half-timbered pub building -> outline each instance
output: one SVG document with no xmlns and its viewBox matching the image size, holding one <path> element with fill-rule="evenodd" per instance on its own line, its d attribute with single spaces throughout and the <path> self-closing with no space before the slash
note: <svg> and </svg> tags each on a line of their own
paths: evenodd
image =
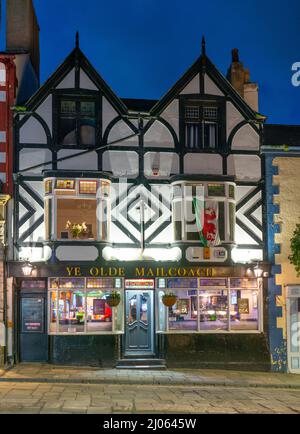
<svg viewBox="0 0 300 434">
<path fill-rule="evenodd" d="M 249 72 L 240 61 L 237 50 L 232 51 L 232 61 L 226 79 L 207 56 L 204 39 L 199 58 L 160 100 L 121 99 L 109 87 L 80 49 L 78 35 L 75 48 L 53 74 L 27 103 L 24 111 L 15 114 L 14 161 L 14 256 L 9 265 L 9 278 L 13 279 L 15 306 L 15 359 L 23 361 L 46 361 L 69 364 L 92 364 L 97 366 L 210 367 L 238 366 L 249 369 L 267 369 L 269 365 L 265 306 L 263 212 L 264 184 L 260 147 L 263 118 L 258 112 L 258 86 L 250 81 Z"/>
</svg>

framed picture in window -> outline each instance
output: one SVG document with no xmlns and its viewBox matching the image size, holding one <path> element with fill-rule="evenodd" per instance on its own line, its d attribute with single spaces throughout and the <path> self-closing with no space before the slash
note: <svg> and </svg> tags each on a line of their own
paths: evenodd
<svg viewBox="0 0 300 434">
<path fill-rule="evenodd" d="M 84 181 L 79 181 L 79 192 L 80 194 L 84 194 L 95 195 L 97 191 L 97 181 L 90 181 L 82 180 Z"/>
<path fill-rule="evenodd" d="M 74 190 L 75 188 L 75 180 L 63 179 L 57 179 L 56 182 L 56 189 Z"/>
</svg>

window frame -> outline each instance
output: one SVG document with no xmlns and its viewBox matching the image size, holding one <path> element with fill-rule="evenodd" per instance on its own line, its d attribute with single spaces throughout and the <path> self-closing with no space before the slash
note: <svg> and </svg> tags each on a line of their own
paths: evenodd
<svg viewBox="0 0 300 434">
<path fill-rule="evenodd" d="M 201 286 L 199 282 L 197 288 L 159 288 L 158 277 L 156 280 L 156 298 L 155 302 L 156 306 L 156 333 L 159 334 L 260 334 L 264 332 L 264 318 L 263 289 L 262 278 L 257 278 L 257 288 L 243 287 L 232 287 L 230 283 L 232 278 L 226 277 L 226 286 Z M 161 293 L 167 293 L 171 291 L 176 294 L 176 291 L 186 290 L 187 291 L 192 289 L 196 291 L 197 297 L 197 329 L 194 330 L 190 329 L 169 329 L 169 319 L 168 308 L 160 301 Z M 200 299 L 199 294 L 201 290 L 208 291 L 214 289 L 227 291 L 227 308 L 226 310 L 227 314 L 226 329 L 217 330 L 211 329 L 201 329 L 199 302 Z M 257 329 L 235 329 L 231 327 L 231 319 L 230 314 L 231 296 L 232 291 L 239 291 L 237 290 L 243 291 L 248 290 L 257 291 Z M 163 306 L 163 314 L 164 318 L 163 319 L 166 326 L 166 330 L 161 330 L 160 323 L 161 320 L 160 315 L 160 310 Z M 214 278 L 207 278 L 207 280 L 214 280 Z"/>
<path fill-rule="evenodd" d="M 222 152 L 226 153 L 227 149 L 226 130 L 226 100 L 224 97 L 208 95 L 205 96 L 192 94 L 193 95 L 179 95 L 179 126 L 180 130 L 179 134 L 183 152 L 188 153 L 196 152 L 197 153 L 218 153 Z M 203 107 L 214 107 L 218 108 L 217 133 L 217 146 L 214 148 L 203 145 L 203 147 L 195 148 L 187 147 L 186 140 L 186 134 L 185 127 L 186 123 L 185 118 L 185 107 L 190 105 L 200 107 L 200 111 L 203 112 Z M 202 116 L 201 122 L 203 119 L 203 114 Z"/>
<path fill-rule="evenodd" d="M 185 205 L 183 193 L 186 186 L 196 187 L 197 186 L 204 186 L 204 196 L 206 201 L 215 201 L 219 204 L 220 202 L 224 203 L 224 224 L 223 228 L 225 236 L 223 240 L 220 238 L 220 245 L 229 244 L 235 244 L 235 231 L 234 231 L 236 223 L 236 200 L 229 196 L 229 187 L 233 186 L 235 191 L 236 186 L 234 182 L 225 181 L 215 181 L 211 180 L 207 181 L 187 181 L 183 180 L 181 181 L 177 181 L 171 184 L 173 190 L 181 186 L 181 197 L 177 193 L 175 198 L 172 194 L 172 213 L 173 235 L 173 243 L 188 243 L 190 244 L 199 243 L 199 236 L 195 236 L 196 239 L 188 238 L 186 228 L 187 223 L 191 223 L 186 221 L 184 207 Z M 176 239 L 175 222 L 173 218 L 175 214 L 174 209 L 174 203 L 179 203 L 184 204 L 178 207 L 181 214 L 181 222 L 177 222 L 178 227 L 180 223 L 181 230 L 179 231 L 181 234 L 181 239 Z M 223 184 L 225 187 L 225 196 L 210 196 L 208 193 L 208 186 L 212 184 Z M 233 229 L 233 239 L 230 238 L 231 234 L 230 208 L 230 204 L 232 204 L 234 208 Z M 219 232 L 220 235 L 220 228 L 218 228 Z M 188 233 L 194 233 L 193 231 Z"/>
<path fill-rule="evenodd" d="M 53 92 L 53 125 L 53 136 L 56 149 L 82 149 L 99 147 L 101 143 L 102 131 L 102 118 L 101 114 L 102 110 L 102 99 L 101 95 L 98 91 L 90 90 L 64 89 L 55 89 Z M 68 145 L 60 143 L 60 130 L 61 114 L 60 105 L 62 100 L 68 100 L 75 101 L 77 108 L 80 102 L 88 101 L 95 102 L 95 144 L 82 144 L 80 130 L 78 124 L 81 118 L 80 111 L 76 111 L 75 117 L 76 121 L 76 144 L 72 145 Z M 70 117 L 72 120 L 74 117 Z"/>
<path fill-rule="evenodd" d="M 53 188 L 50 193 L 45 191 L 44 203 L 48 202 L 47 206 L 44 205 L 44 218 L 47 223 L 47 228 L 45 225 L 45 242 L 65 242 L 69 243 L 74 242 L 86 243 L 109 242 L 110 237 L 111 217 L 111 181 L 105 178 L 78 178 L 72 177 L 66 178 L 57 176 L 55 177 L 48 177 L 44 179 L 44 186 L 51 180 Z M 96 235 L 93 239 L 79 238 L 62 238 L 57 232 L 57 223 L 58 201 L 62 199 L 83 200 L 94 200 L 96 204 Z M 94 195 L 87 193 L 80 193 L 80 181 L 94 181 L 97 183 L 96 192 Z M 56 189 L 56 182 L 61 179 L 71 179 L 74 183 L 74 189 Z M 104 202 L 107 212 L 106 232 L 103 228 L 103 222 L 99 218 L 99 212 L 97 211 L 99 206 L 103 209 Z M 61 191 L 61 194 L 56 194 L 57 190 Z M 110 187 L 107 195 L 107 185 Z M 106 233 L 106 237 L 103 239 L 103 233 Z M 45 215 L 48 209 L 49 214 Z M 46 237 L 47 233 L 49 234 L 49 238 Z"/>
<path fill-rule="evenodd" d="M 51 288 L 50 281 L 53 278 L 48 278 L 48 308 L 47 331 L 48 335 L 60 335 L 58 336 L 69 335 L 73 336 L 80 335 L 117 335 L 124 334 L 124 322 L 124 299 L 125 295 L 124 286 L 124 278 L 120 277 L 116 278 L 121 280 L 121 287 L 119 288 L 116 287 L 112 288 L 88 288 L 87 281 L 89 279 L 88 277 L 80 278 L 85 280 L 85 284 L 84 288 Z M 120 303 L 117 308 L 112 308 L 112 331 L 88 331 L 87 322 L 87 294 L 91 292 L 98 290 L 109 292 L 116 290 L 120 293 L 121 297 Z M 84 294 L 84 331 L 71 332 L 59 331 L 59 317 L 58 313 L 59 303 L 59 293 L 68 291 L 77 291 L 80 289 Z M 55 331 L 51 331 L 51 298 L 52 293 L 56 294 L 55 308 L 56 312 Z M 118 314 L 117 309 L 119 309 L 121 313 L 121 327 L 119 331 L 116 326 L 118 321 Z"/>
</svg>

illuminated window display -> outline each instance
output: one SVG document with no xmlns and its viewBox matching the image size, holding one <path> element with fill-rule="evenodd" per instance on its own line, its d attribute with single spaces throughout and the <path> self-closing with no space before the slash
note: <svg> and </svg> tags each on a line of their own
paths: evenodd
<svg viewBox="0 0 300 434">
<path fill-rule="evenodd" d="M 193 332 L 251 332 L 260 331 L 261 293 L 256 279 L 229 279 L 225 278 L 207 279 L 193 279 L 165 279 L 166 283 L 159 282 L 160 289 L 157 294 L 158 306 L 158 331 L 171 333 L 178 332 L 184 333 L 188 331 Z M 170 307 L 166 307 L 163 303 L 162 298 L 164 294 L 168 294 L 171 292 L 176 295 L 176 303 Z M 233 288 L 229 285 L 231 280 Z M 251 288 L 246 289 L 247 286 Z"/>
<path fill-rule="evenodd" d="M 84 334 L 119 333 L 123 331 L 123 291 L 121 288 L 120 279 L 116 278 L 50 278 L 49 329 L 49 334 Z M 107 303 L 107 299 L 111 291 L 116 290 L 117 287 L 121 295 L 121 301 L 119 305 L 113 308 Z"/>
<path fill-rule="evenodd" d="M 107 241 L 109 237 L 110 223 L 110 181 L 106 180 L 95 180 L 61 179 L 54 178 L 45 180 L 45 198 L 44 202 L 45 218 L 45 240 Z"/>
</svg>

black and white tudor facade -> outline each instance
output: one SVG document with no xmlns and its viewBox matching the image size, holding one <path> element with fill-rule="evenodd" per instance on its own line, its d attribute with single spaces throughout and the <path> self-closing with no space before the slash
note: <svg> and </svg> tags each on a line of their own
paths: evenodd
<svg viewBox="0 0 300 434">
<path fill-rule="evenodd" d="M 26 110 L 15 113 L 14 183 L 15 187 L 14 203 L 13 258 L 9 265 L 9 274 L 13 278 L 16 303 L 17 358 L 21 360 L 47 360 L 66 363 L 128 364 L 128 359 L 154 359 L 156 364 L 166 359 L 168 366 L 179 364 L 190 366 L 234 361 L 241 364 L 256 362 L 262 366 L 266 360 L 263 307 L 264 301 L 262 280 L 253 267 L 254 261 L 264 261 L 264 245 L 262 220 L 264 185 L 260 152 L 261 116 L 251 108 L 208 58 L 203 44 L 202 54 L 175 85 L 158 101 L 122 99 L 115 95 L 77 46 L 58 69 L 26 104 Z M 170 307 L 164 306 L 163 295 L 172 292 L 177 301 Z M 116 291 L 121 297 L 117 307 L 110 307 L 109 296 Z M 212 230 L 214 235 L 211 241 L 208 236 Z"/>
</svg>

